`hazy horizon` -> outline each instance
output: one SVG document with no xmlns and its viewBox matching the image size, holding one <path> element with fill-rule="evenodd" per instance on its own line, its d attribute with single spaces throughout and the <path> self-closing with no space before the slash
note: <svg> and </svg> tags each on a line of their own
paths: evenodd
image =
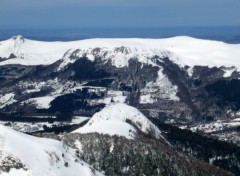
<svg viewBox="0 0 240 176">
<path fill-rule="evenodd" d="M 130 0 L 132 1 L 122 0 L 115 1 L 109 0 L 43 0 L 39 1 L 25 0 L 2 0 L 0 3 L 0 41 L 16 35 L 22 35 L 27 38 L 39 40 L 53 41 L 58 40 L 64 41 L 94 38 L 162 38 L 178 36 L 188 36 L 207 39 L 219 40 L 231 43 L 240 43 L 240 1 L 236 0 L 204 0 L 200 1 L 194 0 L 181 0 L 177 1 L 171 0 L 166 1 L 162 0 Z"/>
<path fill-rule="evenodd" d="M 50 41 L 57 41 L 55 40 L 64 41 L 68 41 L 85 39 L 94 38 L 165 38 L 179 36 L 188 36 L 192 37 L 205 39 L 218 40 L 230 43 L 240 43 L 240 26 L 205 27 L 200 27 L 147 27 L 143 28 L 137 27 L 131 27 L 125 28 L 115 27 L 109 28 L 111 27 L 100 28 L 102 27 L 82 28 L 72 28 L 68 27 L 64 28 L 42 28 L 37 29 L 32 28 L 20 29 L 0 29 L 0 40 L 4 40 L 16 35 L 22 35 L 26 38 L 37 40 Z"/>
<path fill-rule="evenodd" d="M 109 0 L 80 0 L 44 0 L 40 1 L 24 0 L 2 0 L 0 4 L 0 28 L 51 28 L 74 27 L 78 28 L 89 27 L 155 27 L 188 26 L 240 26 L 240 1 L 236 0 L 210 0 L 212 1 L 204 0 L 200 1 L 194 0 L 181 0 L 177 1 L 171 0 L 166 1 L 162 0 L 147 0 L 130 0 L 132 1 L 122 0 L 115 1 Z"/>
</svg>

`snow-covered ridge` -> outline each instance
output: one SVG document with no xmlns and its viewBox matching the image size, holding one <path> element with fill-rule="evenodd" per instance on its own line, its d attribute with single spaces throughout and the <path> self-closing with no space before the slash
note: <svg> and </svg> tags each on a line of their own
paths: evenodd
<svg viewBox="0 0 240 176">
<path fill-rule="evenodd" d="M 101 58 L 104 62 L 106 62 L 110 60 L 112 65 L 118 68 L 128 66 L 129 60 L 135 58 L 137 58 L 139 62 L 150 65 L 156 65 L 155 61 L 152 57 L 157 56 L 161 58 L 162 59 L 171 56 L 171 53 L 165 50 L 155 49 L 147 49 L 132 47 L 125 47 L 121 46 L 123 47 L 106 48 L 108 47 L 97 48 L 81 49 L 74 50 L 70 50 L 66 53 L 62 59 L 62 63 L 60 65 L 59 70 L 63 69 L 67 64 L 73 63 L 79 58 L 86 56 L 89 60 L 93 61 L 97 58 Z"/>
<path fill-rule="evenodd" d="M 115 135 L 123 136 L 129 139 L 134 139 L 136 136 L 137 131 L 135 127 L 136 127 L 144 133 L 147 134 L 151 133 L 153 135 L 158 138 L 162 138 L 161 131 L 143 115 L 140 111 L 135 108 L 123 103 L 114 103 L 109 105 L 99 112 L 93 115 L 93 116 L 86 125 L 74 131 L 73 133 L 93 133 L 95 132 L 104 134 Z"/>
<path fill-rule="evenodd" d="M 25 176 L 64 176 L 68 175 L 72 176 L 80 174 L 84 176 L 102 175 L 96 171 L 96 172 L 88 165 L 83 161 L 75 156 L 74 150 L 66 146 L 62 143 L 54 140 L 48 139 L 39 138 L 20 133 L 2 125 L 0 125 L 0 164 L 2 160 L 6 160 L 7 157 L 15 158 L 16 161 L 20 162 L 25 166 L 22 168 L 11 168 L 9 172 L 4 172 L 0 166 L 0 175 L 10 175 L 14 176 L 18 175 Z"/>
<path fill-rule="evenodd" d="M 187 65 L 191 66 L 198 65 L 202 65 L 211 67 L 215 66 L 219 67 L 224 66 L 228 67 L 235 66 L 239 69 L 240 61 L 239 63 L 240 53 L 240 44 L 228 44 L 223 42 L 197 39 L 184 36 L 162 39 L 139 39 L 135 38 L 129 39 L 91 39 L 68 42 L 47 42 L 35 41 L 23 38 L 22 36 L 14 36 L 16 37 L 0 42 L 0 58 L 5 59 L 9 58 L 13 53 L 16 58 L 13 58 L 0 62 L 0 65 L 12 64 L 33 65 L 41 65 L 39 64 L 47 65 L 53 63 L 62 58 L 70 50 L 84 49 L 86 50 L 92 48 L 107 48 L 113 50 L 120 47 L 136 48 L 139 52 L 145 50 L 145 53 L 156 51 L 157 54 L 160 51 L 169 51 L 169 53 L 174 53 L 174 57 L 169 58 L 173 60 L 179 59 L 182 65 Z M 128 50 L 124 50 L 123 55 L 129 54 Z"/>
</svg>

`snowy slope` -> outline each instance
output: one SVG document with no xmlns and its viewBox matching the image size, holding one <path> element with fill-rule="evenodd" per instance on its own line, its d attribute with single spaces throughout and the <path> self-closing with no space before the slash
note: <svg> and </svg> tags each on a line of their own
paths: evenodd
<svg viewBox="0 0 240 176">
<path fill-rule="evenodd" d="M 73 133 L 91 133 L 95 132 L 100 133 L 112 135 L 116 135 L 123 136 L 129 139 L 133 139 L 136 135 L 137 131 L 135 127 L 134 128 L 135 125 L 138 129 L 147 134 L 151 133 L 156 136 L 155 137 L 159 138 L 162 137 L 161 134 L 160 130 L 145 117 L 140 111 L 135 108 L 123 103 L 115 103 L 109 105 L 99 112 L 93 115 L 93 116 L 86 125 L 74 131 Z M 127 122 L 131 120 L 131 124 Z"/>
<path fill-rule="evenodd" d="M 178 90 L 177 86 L 173 85 L 172 84 L 169 80 L 167 76 L 163 73 L 163 70 L 160 66 L 160 69 L 158 73 L 158 77 L 156 81 L 154 82 L 149 82 L 144 89 L 141 90 L 140 103 L 144 104 L 153 103 L 158 101 L 158 99 L 167 99 L 175 101 L 179 101 L 179 99 L 176 94 L 177 94 Z"/>
<path fill-rule="evenodd" d="M 33 65 L 37 65 L 41 64 L 46 65 L 53 63 L 60 59 L 70 50 L 83 49 L 96 48 L 96 47 L 112 49 L 123 46 L 132 48 L 132 53 L 135 49 L 138 52 L 142 52 L 149 53 L 156 52 L 156 54 L 163 51 L 170 51 L 170 59 L 174 60 L 179 59 L 181 64 L 190 66 L 201 65 L 213 67 L 214 66 L 227 66 L 225 67 L 235 66 L 239 69 L 240 61 L 239 63 L 240 51 L 240 44 L 227 44 L 222 42 L 205 40 L 182 36 L 164 39 L 92 39 L 69 42 L 42 42 L 25 39 L 21 36 L 17 36 L 7 40 L 0 42 L 0 58 L 7 58 L 13 53 L 17 58 L 13 58 L 0 62 L 0 65 L 12 64 Z M 118 58 L 122 58 L 120 54 Z"/>
<path fill-rule="evenodd" d="M 26 176 L 70 176 L 79 175 L 86 176 L 101 175 L 100 173 L 96 172 L 88 165 L 84 162 L 76 157 L 73 149 L 69 148 L 62 143 L 54 140 L 39 138 L 31 136 L 26 135 L 8 128 L 4 126 L 0 125 L 0 175 L 4 175 L 19 176 L 17 175 Z M 4 168 L 3 169 L 4 164 L 13 162 L 11 161 L 14 160 L 20 163 L 25 166 L 19 169 L 11 168 L 9 172 L 3 172 Z M 12 160 L 8 159 L 12 157 Z"/>
<path fill-rule="evenodd" d="M 0 95 L 0 108 L 2 108 L 6 106 L 15 102 L 17 101 L 14 99 L 14 96 L 16 96 L 12 93 L 8 93 L 10 94 Z"/>
</svg>

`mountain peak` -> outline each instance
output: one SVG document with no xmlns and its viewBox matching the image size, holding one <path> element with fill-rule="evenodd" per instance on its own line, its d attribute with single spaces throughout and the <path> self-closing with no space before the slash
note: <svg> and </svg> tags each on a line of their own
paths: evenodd
<svg viewBox="0 0 240 176">
<path fill-rule="evenodd" d="M 21 35 L 15 35 L 17 36 L 13 36 L 12 39 L 15 40 L 24 40 L 24 37 Z"/>
<path fill-rule="evenodd" d="M 81 127 L 72 133 L 93 133 L 95 132 L 104 134 L 115 135 L 124 136 L 129 139 L 134 139 L 137 131 L 136 128 L 142 132 L 146 134 L 152 132 L 153 136 L 157 138 L 163 138 L 161 134 L 161 131 L 144 116 L 140 111 L 133 107 L 123 103 L 114 103 L 109 105 L 99 112 L 94 115 L 85 126 Z"/>
<path fill-rule="evenodd" d="M 15 45 L 17 45 L 21 44 L 25 42 L 25 38 L 21 35 L 15 35 L 17 36 L 13 36 L 11 39 L 15 42 Z"/>
</svg>

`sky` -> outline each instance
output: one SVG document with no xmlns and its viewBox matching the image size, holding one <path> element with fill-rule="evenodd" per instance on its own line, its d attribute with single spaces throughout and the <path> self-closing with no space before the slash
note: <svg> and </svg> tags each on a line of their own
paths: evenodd
<svg viewBox="0 0 240 176">
<path fill-rule="evenodd" d="M 0 28 L 50 28 L 83 27 L 155 27 L 188 26 L 240 26 L 240 0 L 0 0 Z"/>
</svg>

